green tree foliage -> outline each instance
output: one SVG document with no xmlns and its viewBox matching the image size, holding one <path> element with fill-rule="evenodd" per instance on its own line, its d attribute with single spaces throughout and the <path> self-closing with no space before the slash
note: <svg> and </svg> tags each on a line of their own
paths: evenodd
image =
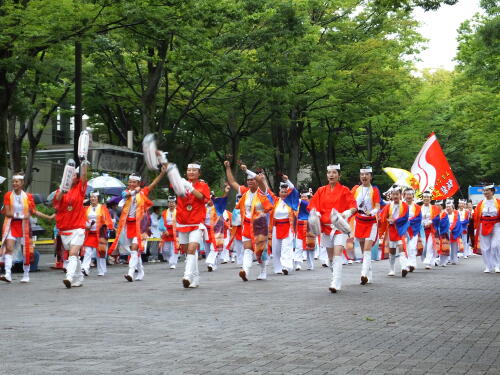
<svg viewBox="0 0 500 375">
<path fill-rule="evenodd" d="M 341 162 L 344 182 L 349 185 L 356 184 L 359 166 L 370 163 L 377 171 L 386 166 L 409 168 L 429 132 L 435 131 L 462 185 L 481 179 L 499 179 L 500 167 L 495 161 L 495 147 L 498 136 L 499 103 L 498 96 L 499 21 L 496 1 L 482 0 L 486 14 L 462 25 L 456 72 L 423 72 L 421 77 L 415 77 L 412 58 L 422 47 L 424 41 L 417 33 L 411 10 L 417 6 L 431 11 L 443 5 L 453 5 L 456 0 L 157 0 L 43 0 L 20 1 L 8 0 L 0 6 L 0 102 L 0 175 L 6 164 L 6 140 L 10 139 L 11 167 L 30 167 L 30 158 L 24 165 L 20 156 L 23 148 L 31 148 L 31 158 L 39 143 L 41 134 L 59 104 L 73 102 L 74 60 L 74 42 L 81 42 L 83 49 L 83 104 L 97 141 L 126 146 L 127 131 L 134 131 L 134 149 L 140 150 L 141 138 L 149 132 L 158 133 L 161 148 L 169 151 L 169 158 L 184 168 L 189 161 L 198 160 L 203 164 L 204 178 L 217 188 L 223 180 L 222 160 L 229 159 L 236 173 L 240 160 L 251 168 L 264 167 L 272 182 L 277 183 L 282 172 L 296 182 L 300 170 L 308 172 L 304 185 L 316 187 L 324 182 L 326 164 Z M 377 177 L 377 184 L 390 183 L 386 177 Z"/>
</svg>

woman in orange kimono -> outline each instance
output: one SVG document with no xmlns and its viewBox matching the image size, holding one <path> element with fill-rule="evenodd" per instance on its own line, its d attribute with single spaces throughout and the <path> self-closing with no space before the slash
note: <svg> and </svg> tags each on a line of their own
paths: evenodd
<svg viewBox="0 0 500 375">
<path fill-rule="evenodd" d="M 2 231 L 2 245 L 0 249 L 0 256 L 3 256 L 5 269 L 5 273 L 0 278 L 0 280 L 10 283 L 12 280 L 11 272 L 12 264 L 12 254 L 16 245 L 22 245 L 24 258 L 23 269 L 24 273 L 21 282 L 28 283 L 31 260 L 34 251 L 31 236 L 30 216 L 35 215 L 50 220 L 54 219 L 54 215 L 49 216 L 37 211 L 32 194 L 27 193 L 23 191 L 24 183 L 24 173 L 18 172 L 12 178 L 12 184 L 13 190 L 6 193 L 4 197 L 4 207 L 2 212 L 5 216 Z"/>
<path fill-rule="evenodd" d="M 113 228 L 113 225 L 110 214 L 106 206 L 98 202 L 99 192 L 92 192 L 90 195 L 90 206 L 88 207 L 86 212 L 87 218 L 86 236 L 83 244 L 84 256 L 82 263 L 82 271 L 86 277 L 90 274 L 90 266 L 92 257 L 96 258 L 97 264 L 98 276 L 104 276 L 107 270 L 106 261 L 108 238 L 107 230 Z"/>
<path fill-rule="evenodd" d="M 146 225 L 147 219 L 147 211 L 152 206 L 152 202 L 148 197 L 150 192 L 160 181 L 166 172 L 166 167 L 164 164 L 159 174 L 149 185 L 141 189 L 140 185 L 141 181 L 141 177 L 135 174 L 130 175 L 127 189 L 122 193 L 123 201 L 123 206 L 116 232 L 116 238 L 107 253 L 112 254 L 115 249 L 118 245 L 128 253 L 130 254 L 128 274 L 123 275 L 128 282 L 133 282 L 136 268 L 138 272 L 135 281 L 141 281 L 144 277 L 144 269 L 142 263 L 141 254 L 144 250 L 143 241 L 148 237 L 146 233 L 148 229 Z"/>
<path fill-rule="evenodd" d="M 237 207 L 240 211 L 243 224 L 242 226 L 243 258 L 242 270 L 238 274 L 243 281 L 248 281 L 253 260 L 254 254 L 260 266 L 260 273 L 257 278 L 259 280 L 267 278 L 266 266 L 267 258 L 268 232 L 268 214 L 273 208 L 272 198 L 268 193 L 265 178 L 262 174 L 258 175 L 251 171 L 244 165 L 241 166 L 242 170 L 247 174 L 247 187 L 238 184 L 234 178 L 229 161 L 225 161 L 226 174 L 229 185 L 241 195 Z"/>
<path fill-rule="evenodd" d="M 179 253 L 179 247 L 176 230 L 176 196 L 168 196 L 168 209 L 163 211 L 161 217 L 159 225 L 159 229 L 162 234 L 161 239 L 160 247 L 164 260 L 167 261 L 167 255 L 170 269 L 175 269 L 178 261 Z"/>
</svg>

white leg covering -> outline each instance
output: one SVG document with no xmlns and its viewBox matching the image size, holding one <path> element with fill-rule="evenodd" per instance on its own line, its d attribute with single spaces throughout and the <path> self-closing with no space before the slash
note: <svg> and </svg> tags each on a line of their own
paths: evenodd
<svg viewBox="0 0 500 375">
<path fill-rule="evenodd" d="M 138 251 L 133 251 L 129 252 L 131 253 L 129 261 L 129 265 L 128 274 L 132 279 L 134 279 L 135 273 L 136 268 L 138 263 L 138 259 L 139 255 L 138 256 Z"/>
<path fill-rule="evenodd" d="M 395 267 L 396 255 L 394 254 L 389 253 L 389 261 L 390 269 L 389 274 L 390 276 L 394 276 L 395 274 Z"/>
<path fill-rule="evenodd" d="M 446 266 L 447 262 L 448 262 L 449 256 L 447 255 L 439 255 L 439 265 L 442 266 Z"/>
<path fill-rule="evenodd" d="M 186 280 L 192 281 L 194 269 L 194 262 L 198 260 L 196 258 L 195 260 L 196 254 L 187 254 L 186 257 L 185 265 L 185 269 L 183 278 Z"/>
<path fill-rule="evenodd" d="M 85 247 L 85 250 L 82 265 L 83 270 L 87 273 L 87 276 L 89 274 L 90 270 L 91 261 L 93 253 L 93 248 L 89 247 Z"/>
<path fill-rule="evenodd" d="M 137 277 L 134 279 L 137 281 L 142 281 L 144 277 L 144 269 L 142 261 L 142 258 L 139 253 L 137 259 L 137 271 L 138 269 Z"/>
<path fill-rule="evenodd" d="M 332 263 L 332 279 L 330 287 L 332 290 L 332 287 L 335 291 L 339 291 L 341 290 L 342 282 L 342 258 L 339 256 L 334 256 Z"/>
<path fill-rule="evenodd" d="M 277 239 L 276 236 L 276 229 L 274 226 L 273 230 L 272 241 L 272 249 L 273 269 L 275 274 L 278 273 L 282 273 L 283 269 L 283 265 L 281 263 L 281 258 L 283 242 L 285 240 Z"/>
<path fill-rule="evenodd" d="M 179 255 L 178 253 L 175 253 L 175 251 L 173 248 L 173 244 L 172 242 L 172 246 L 169 259 L 168 261 L 170 265 L 170 267 L 174 266 L 174 268 L 177 264 Z"/>
<path fill-rule="evenodd" d="M 220 256 L 222 262 L 225 263 L 229 262 L 230 261 L 229 250 L 225 248 L 224 248 L 221 253 Z"/>
<path fill-rule="evenodd" d="M 236 251 L 236 261 L 238 265 L 242 265 L 243 263 L 243 255 L 244 251 L 243 244 L 241 240 L 234 240 L 234 244 L 233 251 Z"/>
<path fill-rule="evenodd" d="M 23 263 L 23 269 L 24 273 L 23 274 L 23 279 L 22 277 L 21 282 L 26 283 L 30 281 L 29 279 L 30 265 L 24 265 Z"/>
<path fill-rule="evenodd" d="M 267 261 L 261 261 L 263 262 L 259 263 L 260 271 L 259 276 L 258 274 L 257 280 L 263 280 L 267 279 L 266 262 Z"/>
<path fill-rule="evenodd" d="M 290 232 L 288 236 L 289 237 L 284 238 L 281 243 L 281 252 L 280 261 L 283 268 L 284 269 L 288 270 L 289 272 L 293 270 L 293 236 Z"/>
<path fill-rule="evenodd" d="M 12 263 L 13 257 L 12 259 L 12 254 L 5 254 L 4 257 L 4 264 L 5 272 L 4 277 L 6 281 L 12 281 L 11 271 L 12 267 Z"/>
<path fill-rule="evenodd" d="M 423 261 L 426 267 L 433 267 L 435 262 L 435 257 L 432 238 L 430 235 L 424 243 L 424 249 L 426 253 L 426 255 L 424 261 Z"/>
<path fill-rule="evenodd" d="M 98 257 L 97 260 L 98 275 L 100 276 L 104 276 L 107 271 L 107 269 L 106 258 L 102 258 Z"/>
<path fill-rule="evenodd" d="M 369 277 L 368 276 L 368 274 L 371 267 L 371 250 L 369 251 L 364 251 L 363 254 L 363 262 L 361 270 L 361 276 Z"/>
<path fill-rule="evenodd" d="M 206 258 L 206 264 L 207 266 L 212 268 L 212 270 L 216 270 L 217 268 L 217 264 L 218 252 L 212 250 L 210 252 Z"/>
<path fill-rule="evenodd" d="M 399 256 L 399 260 L 400 266 L 402 270 L 408 270 L 408 260 L 405 252 L 404 251 L 400 251 Z"/>
<path fill-rule="evenodd" d="M 252 266 L 253 258 L 253 251 L 249 249 L 245 249 L 243 255 L 243 271 L 245 271 L 247 279 L 248 279 L 250 274 L 250 270 Z"/>
<path fill-rule="evenodd" d="M 82 272 L 82 264 L 80 258 L 81 257 L 77 257 L 77 268 L 75 272 L 75 276 L 77 280 L 80 284 L 80 286 L 84 279 L 84 275 Z"/>
<path fill-rule="evenodd" d="M 314 268 L 314 258 L 315 252 L 311 250 L 307 250 L 309 251 L 305 251 L 307 258 L 308 268 L 309 270 L 313 270 Z"/>
<path fill-rule="evenodd" d="M 68 263 L 66 267 L 66 279 L 70 281 L 71 282 L 73 281 L 78 264 L 78 260 L 76 256 L 69 256 L 68 261 Z"/>
<path fill-rule="evenodd" d="M 450 260 L 452 264 L 457 264 L 458 262 L 458 242 L 452 242 L 450 245 Z"/>
<path fill-rule="evenodd" d="M 321 246 L 319 249 L 319 258 L 322 264 L 327 264 L 325 265 L 329 266 L 329 262 L 327 250 L 324 246 Z"/>
<path fill-rule="evenodd" d="M 193 273 L 192 281 L 189 287 L 190 288 L 196 288 L 199 286 L 200 282 L 200 276 L 198 266 L 198 252 L 195 252 L 195 255 L 193 259 L 192 257 L 193 267 Z M 215 251 L 211 251 L 211 253 L 213 252 Z"/>
</svg>

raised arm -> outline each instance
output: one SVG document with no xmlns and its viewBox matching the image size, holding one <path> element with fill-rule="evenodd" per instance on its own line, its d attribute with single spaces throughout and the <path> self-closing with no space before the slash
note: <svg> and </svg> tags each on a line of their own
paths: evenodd
<svg viewBox="0 0 500 375">
<path fill-rule="evenodd" d="M 238 192 L 239 192 L 240 188 L 240 186 L 236 181 L 232 173 L 231 166 L 229 161 L 224 161 L 224 165 L 226 170 L 226 175 L 228 183 L 232 188 Z"/>
<path fill-rule="evenodd" d="M 255 178 L 256 181 L 260 190 L 265 193 L 266 191 L 267 193 L 267 188 L 266 179 L 263 173 L 259 173 Z"/>
<path fill-rule="evenodd" d="M 166 173 L 167 165 L 168 164 L 163 164 L 160 172 L 156 177 L 150 184 L 148 187 L 151 192 L 161 180 L 165 174 Z"/>
</svg>

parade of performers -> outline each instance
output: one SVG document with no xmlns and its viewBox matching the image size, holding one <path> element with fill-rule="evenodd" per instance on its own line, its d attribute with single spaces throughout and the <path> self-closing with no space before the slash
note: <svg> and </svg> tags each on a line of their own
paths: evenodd
<svg viewBox="0 0 500 375">
<path fill-rule="evenodd" d="M 388 259 L 389 277 L 395 277 L 397 260 L 402 278 L 419 269 L 418 255 L 425 272 L 439 267 L 454 266 L 475 255 L 482 255 L 485 273 L 500 273 L 500 199 L 495 198 L 495 184 L 485 184 L 482 189 L 484 197 L 475 208 L 466 199 L 447 196 L 445 200 L 436 200 L 436 191 L 431 189 L 420 192 L 411 184 L 395 184 L 382 196 L 378 187 L 373 185 L 373 168 L 366 165 L 359 170 L 359 183 L 350 189 L 341 183 L 340 164 L 329 164 L 326 169 L 327 184 L 314 191 L 307 186 L 298 189 L 286 175 L 279 174 L 280 180 L 272 184 L 260 169 L 251 170 L 241 162 L 239 166 L 246 179 L 245 186 L 238 183 L 229 160 L 223 163 L 226 180 L 220 196 L 210 190 L 209 185 L 201 179 L 201 163 L 189 162 L 183 178 L 176 165 L 166 160 L 166 153 L 157 150 L 154 138 L 148 135 L 143 141 L 146 166 L 156 174 L 149 186 L 138 173 L 131 173 L 118 201 L 121 214 L 109 209 L 99 191 L 89 187 L 87 182 L 90 163 L 87 159 L 88 135 L 83 133 L 84 140 L 77 169 L 74 160 L 67 161 L 60 186 L 55 192 L 52 204 L 56 214 L 48 215 L 37 210 L 33 195 L 24 191 L 24 173 L 16 172 L 11 179 L 12 189 L 4 195 L 2 208 L 3 222 L 0 258 L 4 271 L 0 279 L 11 284 L 14 255 L 21 254 L 23 259 L 22 284 L 30 281 L 30 269 L 34 256 L 34 241 L 31 229 L 31 215 L 53 221 L 62 245 L 65 271 L 64 285 L 67 289 L 82 286 L 85 277 L 91 276 L 91 265 L 95 261 L 98 277 L 106 274 L 110 255 L 119 253 L 127 258 L 128 271 L 124 276 L 128 282 L 143 280 L 145 274 L 143 260 L 150 240 L 159 240 L 159 252 L 170 269 L 175 270 L 180 260 L 184 261 L 183 288 L 196 288 L 200 286 L 199 260 L 205 256 L 206 272 L 222 271 L 226 264 L 236 263 L 239 278 L 246 282 L 252 279 L 251 270 L 255 262 L 258 268 L 257 280 L 268 280 L 267 265 L 272 265 L 272 274 L 291 277 L 299 270 L 315 271 L 315 254 L 325 252 L 324 266 L 331 267 L 330 293 L 337 293 L 343 290 L 342 270 L 348 259 L 361 263 L 359 284 L 374 285 L 372 256 L 380 249 L 380 259 Z M 167 206 L 159 218 L 157 239 L 151 239 L 151 192 L 157 185 L 168 190 Z M 346 253 L 353 247 L 361 251 L 353 256 Z M 231 188 L 237 193 L 231 197 Z M 270 188 L 277 185 L 275 193 Z"/>
</svg>

